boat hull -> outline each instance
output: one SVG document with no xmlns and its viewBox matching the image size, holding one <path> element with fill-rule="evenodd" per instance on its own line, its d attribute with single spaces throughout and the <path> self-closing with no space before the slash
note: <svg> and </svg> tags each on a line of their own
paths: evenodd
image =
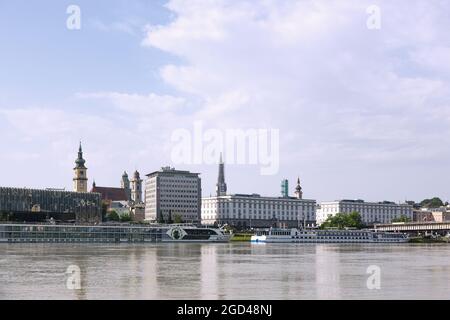
<svg viewBox="0 0 450 320">
<path fill-rule="evenodd" d="M 328 231 L 316 230 L 303 231 L 296 229 L 292 229 L 288 230 L 284 229 L 272 229 L 261 233 L 267 233 L 254 235 L 250 238 L 252 243 L 332 243 L 336 244 L 377 243 L 406 243 L 410 241 L 406 234 L 397 234 L 381 232 L 376 232 L 360 230 L 351 230 L 353 231 L 341 230 Z"/>
<path fill-rule="evenodd" d="M 229 242 L 230 236 L 215 228 L 202 228 L 193 226 L 173 225 L 140 226 L 126 225 L 117 225 L 113 226 L 109 225 L 51 225 L 29 224 L 0 224 L 0 243 L 109 243 L 166 243 L 170 242 L 177 243 L 193 242 L 198 243 L 202 242 L 217 243 Z"/>
</svg>

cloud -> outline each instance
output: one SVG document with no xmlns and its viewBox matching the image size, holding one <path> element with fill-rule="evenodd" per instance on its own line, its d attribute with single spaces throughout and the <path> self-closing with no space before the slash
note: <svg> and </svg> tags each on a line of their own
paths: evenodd
<svg viewBox="0 0 450 320">
<path fill-rule="evenodd" d="M 89 21 L 89 22 L 92 27 L 97 30 L 104 32 L 115 32 L 124 33 L 133 36 L 139 36 L 142 31 L 142 24 L 139 20 L 135 19 L 129 19 L 122 21 L 118 21 L 110 23 L 105 23 L 97 19 L 93 19 Z"/>
<path fill-rule="evenodd" d="M 179 112 L 185 104 L 185 99 L 167 95 L 159 95 L 152 93 L 145 95 L 111 92 L 97 92 L 93 93 L 78 93 L 74 96 L 81 99 L 101 99 L 106 100 L 113 104 L 114 106 L 122 111 L 138 115 L 154 115 L 160 113 L 168 112 L 172 113 Z"/>
<path fill-rule="evenodd" d="M 367 16 L 366 9 L 373 3 L 357 1 L 289 1 L 198 1 L 172 0 L 167 6 L 174 14 L 174 20 L 167 25 L 149 26 L 142 46 L 157 48 L 172 55 L 178 56 L 183 63 L 161 67 L 161 79 L 183 94 L 193 96 L 200 101 L 194 115 L 210 120 L 209 125 L 221 127 L 275 127 L 281 130 L 282 150 L 281 159 L 288 168 L 301 164 L 307 170 L 317 171 L 319 163 L 340 163 L 338 168 L 345 175 L 352 174 L 352 166 L 367 162 L 367 168 L 376 165 L 379 170 L 400 166 L 405 162 L 428 166 L 437 157 L 450 160 L 450 152 L 441 146 L 450 142 L 448 108 L 450 104 L 449 75 L 449 41 L 445 33 L 450 24 L 444 13 L 450 11 L 450 4 L 443 2 L 403 1 L 377 1 L 382 13 L 382 26 L 380 30 L 369 30 L 366 25 Z"/>
<path fill-rule="evenodd" d="M 235 167 L 227 171 L 230 192 L 259 192 L 273 195 L 281 178 L 301 174 L 306 195 L 320 199 L 355 197 L 378 200 L 392 196 L 396 199 L 404 199 L 405 194 L 419 197 L 425 188 L 430 192 L 444 190 L 450 159 L 450 151 L 445 146 L 450 143 L 450 40 L 448 36 L 450 3 L 446 1 L 375 1 L 381 10 L 381 30 L 369 30 L 366 25 L 368 15 L 365 10 L 374 2 L 355 0 L 344 1 L 284 0 L 245 1 L 205 0 L 171 0 L 165 5 L 174 17 L 167 24 L 147 25 L 141 42 L 142 50 L 155 47 L 161 55 L 178 59 L 160 59 L 169 63 L 159 66 L 159 75 L 165 85 L 165 95 L 149 88 L 147 94 L 124 92 L 85 92 L 76 94 L 76 103 L 88 104 L 89 108 L 68 110 L 53 108 L 20 108 L 2 113 L 18 140 L 25 143 L 47 139 L 52 141 L 51 155 L 62 149 L 73 162 L 73 141 L 85 136 L 93 146 L 91 162 L 104 164 L 94 169 L 107 181 L 109 166 L 119 171 L 135 162 L 146 170 L 153 170 L 170 161 L 170 133 L 179 128 L 191 129 L 195 121 L 201 121 L 209 128 L 227 129 L 245 128 L 280 129 L 281 174 L 270 178 L 257 176 L 258 169 L 247 166 Z M 193 169 L 203 173 L 204 194 L 214 190 L 217 168 L 202 167 Z M 136 30 L 136 25 L 99 25 L 99 29 L 129 32 Z"/>
</svg>

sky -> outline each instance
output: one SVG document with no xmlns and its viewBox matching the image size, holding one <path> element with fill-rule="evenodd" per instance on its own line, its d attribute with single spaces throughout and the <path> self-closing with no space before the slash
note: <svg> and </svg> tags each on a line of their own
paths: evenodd
<svg viewBox="0 0 450 320">
<path fill-rule="evenodd" d="M 213 135 L 225 139 L 231 130 L 252 130 L 279 134 L 270 151 L 277 163 L 275 171 L 264 175 L 261 169 L 263 144 L 246 146 L 249 158 L 239 162 L 225 157 L 225 173 L 229 193 L 256 193 L 269 196 L 279 196 L 281 179 L 289 179 L 292 194 L 298 176 L 301 180 L 305 198 L 321 201 L 341 199 L 364 199 L 368 201 L 416 201 L 435 196 L 449 201 L 450 156 L 450 2 L 444 0 L 348 1 L 282 0 L 169 0 L 96 0 L 44 0 L 40 2 L 0 0 L 0 186 L 72 189 L 73 169 L 79 142 L 82 141 L 90 185 L 95 180 L 98 186 L 119 186 L 122 173 L 138 170 L 144 175 L 167 166 L 201 173 L 203 196 L 214 194 L 218 171 L 217 163 L 202 153 Z M 80 8 L 80 28 L 68 28 L 74 12 L 66 12 L 70 4 Z M 192 152 L 192 157 L 181 156 L 173 151 L 181 145 Z M 184 132 L 186 140 L 173 140 L 178 132 Z M 251 152 L 258 155 L 256 161 L 249 161 Z M 195 134 L 200 123 L 202 132 Z"/>
</svg>

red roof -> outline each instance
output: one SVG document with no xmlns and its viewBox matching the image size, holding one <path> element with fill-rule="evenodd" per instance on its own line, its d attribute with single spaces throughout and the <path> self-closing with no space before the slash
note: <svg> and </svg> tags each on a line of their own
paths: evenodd
<svg viewBox="0 0 450 320">
<path fill-rule="evenodd" d="M 126 201 L 128 200 L 124 189 L 122 188 L 103 187 L 93 186 L 91 192 L 100 193 L 102 197 L 102 200 L 117 201 Z"/>
</svg>

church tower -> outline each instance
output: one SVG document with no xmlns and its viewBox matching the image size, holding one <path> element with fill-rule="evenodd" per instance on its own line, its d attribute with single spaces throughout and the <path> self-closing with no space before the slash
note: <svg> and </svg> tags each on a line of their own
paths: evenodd
<svg viewBox="0 0 450 320">
<path fill-rule="evenodd" d="M 298 176 L 297 185 L 295 191 L 295 195 L 297 199 L 302 199 L 303 197 L 302 187 L 301 186 L 299 177 Z"/>
<path fill-rule="evenodd" d="M 87 192 L 87 185 L 88 181 L 87 174 L 87 169 L 85 166 L 85 161 L 83 158 L 83 154 L 82 149 L 81 142 L 80 142 L 78 154 L 78 158 L 75 161 L 76 166 L 74 168 L 74 173 L 75 175 L 73 179 L 73 190 L 76 192 Z"/>
<path fill-rule="evenodd" d="M 140 177 L 140 175 L 138 171 L 136 170 L 134 174 L 133 178 L 131 181 L 131 199 L 135 204 L 140 203 L 142 203 L 142 181 L 143 181 Z"/>
<path fill-rule="evenodd" d="M 131 194 L 130 183 L 127 172 L 125 171 L 122 176 L 121 184 L 121 188 L 125 190 L 126 198 L 127 196 L 127 201 L 130 201 L 131 199 Z"/>
<path fill-rule="evenodd" d="M 220 157 L 219 168 L 218 181 L 216 185 L 216 195 L 219 196 L 225 196 L 227 193 L 227 186 L 225 182 L 224 165 L 222 158 L 222 154 L 221 152 Z"/>
</svg>

